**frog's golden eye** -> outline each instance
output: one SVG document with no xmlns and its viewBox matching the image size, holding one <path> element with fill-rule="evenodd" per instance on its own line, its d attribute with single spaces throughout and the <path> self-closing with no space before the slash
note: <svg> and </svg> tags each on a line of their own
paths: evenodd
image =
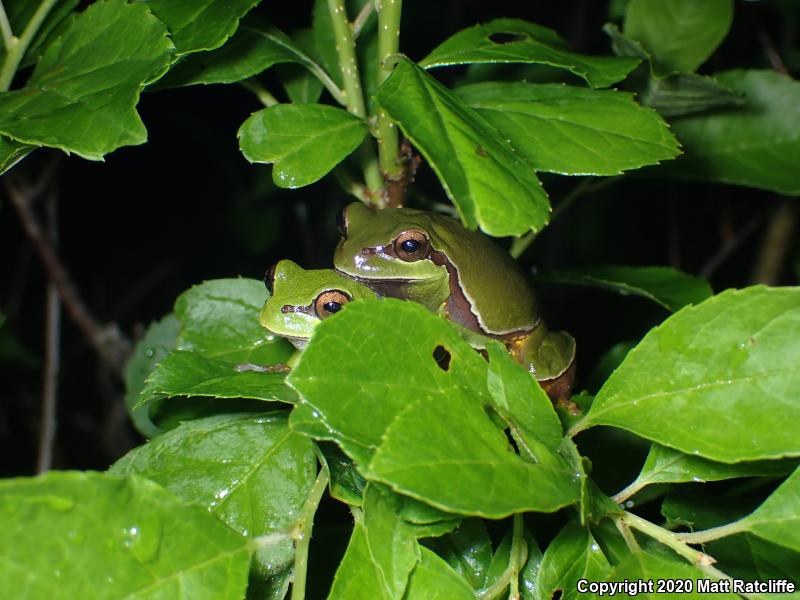
<svg viewBox="0 0 800 600">
<path fill-rule="evenodd" d="M 264 276 L 264 282 L 267 289 L 272 296 L 274 292 L 274 285 L 275 275 L 277 264 L 276 262 L 267 270 Z"/>
<path fill-rule="evenodd" d="M 339 290 L 328 290 L 319 294 L 314 301 L 314 308 L 317 315 L 320 319 L 324 319 L 341 310 L 342 306 L 352 300 L 350 296 L 344 292 Z"/>
<path fill-rule="evenodd" d="M 397 257 L 406 262 L 413 262 L 421 260 L 427 257 L 429 246 L 429 242 L 426 234 L 418 230 L 411 230 L 401 233 L 394 241 L 394 251 Z"/>
</svg>

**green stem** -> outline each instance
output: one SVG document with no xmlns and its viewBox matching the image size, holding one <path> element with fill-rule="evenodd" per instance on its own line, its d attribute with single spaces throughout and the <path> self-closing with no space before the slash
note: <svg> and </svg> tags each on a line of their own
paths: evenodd
<svg viewBox="0 0 800 600">
<path fill-rule="evenodd" d="M 309 545 L 312 533 L 314 516 L 318 506 L 329 480 L 327 468 L 323 467 L 319 473 L 317 478 L 311 489 L 292 532 L 292 536 L 295 541 L 294 577 L 292 587 L 291 600 L 304 600 L 307 573 Z"/>
<path fill-rule="evenodd" d="M 690 547 L 680 539 L 679 535 L 656 525 L 629 512 L 625 512 L 615 520 L 621 521 L 625 525 L 633 528 L 657 540 L 688 560 L 693 564 L 700 567 L 709 566 L 715 562 L 713 558 L 706 554 Z"/>
<path fill-rule="evenodd" d="M 378 64 L 377 81 L 378 87 L 388 78 L 392 70 L 387 64 L 387 59 L 399 52 L 399 33 L 402 9 L 402 0 L 381 0 L 378 12 Z M 382 108 L 377 112 L 378 134 L 378 145 L 381 168 L 386 179 L 395 180 L 401 177 L 403 173 L 403 166 L 399 160 L 399 135 L 396 124 Z"/>
<path fill-rule="evenodd" d="M 622 504 L 630 497 L 634 495 L 643 488 L 648 485 L 649 481 L 638 478 L 625 488 L 613 496 L 612 499 L 616 504 Z"/>
<path fill-rule="evenodd" d="M 620 520 L 615 520 L 614 522 L 618 530 L 619 531 L 631 552 L 639 552 L 641 549 L 634 535 L 631 531 L 629 526 Z"/>
<path fill-rule="evenodd" d="M 712 541 L 724 537 L 736 534 L 746 530 L 742 520 L 697 532 L 687 532 L 675 533 L 675 536 L 681 541 L 688 544 L 700 544 Z"/>
<path fill-rule="evenodd" d="M 251 77 L 251 78 L 241 81 L 240 85 L 254 94 L 265 107 L 273 106 L 280 103 L 255 77 Z"/>
<path fill-rule="evenodd" d="M 353 34 L 354 40 L 358 38 L 374 8 L 372 0 L 367 0 L 362 9 L 353 22 Z"/>
<path fill-rule="evenodd" d="M 7 14 L 4 7 L 2 0 L 0 0 L 0 30 L 2 34 L 5 47 L 8 50 L 14 42 L 14 37 L 13 32 L 11 29 Z"/>
<path fill-rule="evenodd" d="M 490 586 L 478 592 L 479 600 L 492 600 L 501 594 L 505 589 L 510 587 L 509 599 L 519 599 L 519 573 L 527 560 L 528 554 L 527 545 L 524 539 L 524 522 L 522 513 L 513 514 L 512 542 L 509 557 L 509 564 L 494 583 Z"/>
<path fill-rule="evenodd" d="M 8 91 L 21 61 L 23 57 L 40 26 L 50 11 L 54 6 L 58 0 L 43 0 L 33 15 L 19 38 L 11 37 L 7 42 L 7 50 L 6 57 L 0 72 L 0 91 Z"/>
<path fill-rule="evenodd" d="M 327 0 L 336 40 L 336 47 L 345 90 L 345 106 L 349 112 L 366 121 L 367 116 L 355 50 L 355 45 L 352 26 L 348 19 L 344 0 Z M 366 155 L 372 153 L 367 141 L 362 147 L 362 168 L 367 186 L 370 192 L 377 198 L 383 184 L 377 162 Z"/>
</svg>

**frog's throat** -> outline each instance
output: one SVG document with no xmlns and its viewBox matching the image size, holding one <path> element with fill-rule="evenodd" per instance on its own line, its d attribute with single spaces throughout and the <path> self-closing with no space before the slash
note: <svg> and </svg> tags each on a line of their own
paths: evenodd
<svg viewBox="0 0 800 600">
<path fill-rule="evenodd" d="M 432 249 L 429 254 L 429 259 L 438 266 L 445 266 L 448 272 L 449 288 L 450 292 L 445 307 L 445 312 L 448 319 L 459 323 L 466 328 L 481 334 L 504 340 L 517 337 L 536 328 L 541 321 L 541 316 L 534 322 L 527 326 L 494 331 L 490 329 L 473 308 L 473 304 L 467 296 L 464 291 L 459 274 L 458 269 L 442 252 Z"/>
</svg>

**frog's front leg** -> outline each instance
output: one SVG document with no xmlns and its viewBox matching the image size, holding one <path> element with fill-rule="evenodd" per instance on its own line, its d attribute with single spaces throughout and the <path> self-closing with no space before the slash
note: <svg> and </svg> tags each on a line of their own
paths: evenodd
<svg viewBox="0 0 800 600">
<path fill-rule="evenodd" d="M 507 344 L 511 353 L 537 380 L 554 403 L 567 409 L 570 413 L 579 414 L 581 410 L 569 399 L 575 376 L 575 339 L 565 331 L 554 332 L 549 331 L 544 323 L 540 322 L 535 329 L 522 336 L 515 338 Z"/>
</svg>

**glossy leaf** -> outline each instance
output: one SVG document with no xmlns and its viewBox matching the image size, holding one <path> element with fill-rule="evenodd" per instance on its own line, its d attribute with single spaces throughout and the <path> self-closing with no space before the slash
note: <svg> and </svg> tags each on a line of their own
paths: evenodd
<svg viewBox="0 0 800 600">
<path fill-rule="evenodd" d="M 367 486 L 364 502 L 364 519 L 355 526 L 346 553 L 338 568 L 328 599 L 356 600 L 360 598 L 367 600 L 399 599 L 403 598 L 411 571 L 419 560 L 419 549 L 413 533 L 413 528 L 401 520 L 394 511 L 389 497 L 385 496 L 373 486 Z"/>
<path fill-rule="evenodd" d="M 744 95 L 724 85 L 712 77 L 689 73 L 674 73 L 662 78 L 650 77 L 646 88 L 639 93 L 639 100 L 642 105 L 653 108 L 665 117 L 675 117 L 716 108 L 738 106 L 747 103 Z"/>
<path fill-rule="evenodd" d="M 168 28 L 178 55 L 205 50 L 212 50 L 220 46 L 235 32 L 241 18 L 261 0 L 227 0 L 223 2 L 216 0 L 141 0 Z"/>
<path fill-rule="evenodd" d="M 285 63 L 295 63 L 309 67 L 315 66 L 313 59 L 292 41 L 287 35 L 263 20 L 248 17 L 241 23 L 236 32 L 222 47 L 210 52 L 196 53 L 183 59 L 156 85 L 160 87 L 172 87 L 199 84 L 230 83 L 237 82 L 259 74 L 274 65 Z"/>
<path fill-rule="evenodd" d="M 486 586 L 489 567 L 493 556 L 491 540 L 484 524 L 480 519 L 470 518 L 463 521 L 457 529 L 450 533 L 430 541 L 427 546 L 441 557 L 465 580 L 476 590 Z"/>
<path fill-rule="evenodd" d="M 580 428 L 602 424 L 620 427 L 638 435 L 689 454 L 727 463 L 800 455 L 800 436 L 794 424 L 800 422 L 800 405 L 794 392 L 800 385 L 800 339 L 795 334 L 800 323 L 800 289 L 756 286 L 742 290 L 728 290 L 696 306 L 685 308 L 651 331 L 627 357 L 598 393 Z"/>
<path fill-rule="evenodd" d="M 637 552 L 628 554 L 607 576 L 605 581 L 612 582 L 626 582 L 636 583 L 642 580 L 645 584 L 654 583 L 652 592 L 647 589 L 639 591 L 635 597 L 649 600 L 672 597 L 677 598 L 699 599 L 712 597 L 731 600 L 741 598 L 738 594 L 730 592 L 706 590 L 702 591 L 697 587 L 716 580 L 700 569 L 674 558 L 662 556 L 647 552 Z M 662 580 L 664 586 L 683 586 L 680 593 L 668 593 L 664 590 L 677 590 L 677 587 L 666 587 L 660 592 L 657 587 Z M 686 589 L 687 579 L 692 589 Z"/>
<path fill-rule="evenodd" d="M 285 373 L 273 373 L 250 370 L 239 370 L 236 366 L 221 360 L 207 358 L 197 353 L 185 351 L 174 351 L 160 362 L 147 380 L 134 407 L 134 411 L 145 410 L 152 410 L 152 405 L 165 398 L 180 396 L 192 397 L 241 398 L 292 403 L 296 400 L 295 393 L 284 384 Z"/>
<path fill-rule="evenodd" d="M 538 442 L 543 444 L 551 450 L 556 451 L 561 443 L 563 432 L 561 424 L 550 400 L 536 380 L 510 356 L 502 344 L 494 343 L 487 346 L 487 351 L 490 359 L 488 375 L 488 389 L 492 399 L 492 404 L 498 412 L 510 425 L 519 445 L 526 446 L 532 455 L 536 454 L 533 450 Z"/>
<path fill-rule="evenodd" d="M 426 548 L 421 547 L 421 560 L 412 573 L 404 600 L 474 600 L 475 596 L 472 590 L 464 579 L 460 577 L 444 560 Z"/>
<path fill-rule="evenodd" d="M 280 188 L 296 188 L 310 184 L 320 179 L 356 149 L 367 135 L 368 127 L 366 123 L 342 109 L 320 104 L 304 104 L 300 105 L 278 105 L 263 109 L 253 114 L 244 122 L 239 131 L 240 149 L 250 162 L 274 163 L 273 180 Z"/>
<path fill-rule="evenodd" d="M 485 412 L 480 397 L 488 397 L 486 361 L 462 340 L 454 328 L 417 304 L 385 299 L 348 304 L 336 317 L 322 322 L 288 381 L 303 397 L 292 414 L 291 426 L 312 435 L 320 433 L 314 423 L 320 423 L 328 439 L 334 439 L 358 464 L 365 478 L 389 484 L 394 490 L 450 512 L 496 517 L 526 510 L 551 511 L 577 500 L 578 489 L 569 466 L 561 457 L 541 451 L 536 465 L 511 452 L 506 437 Z M 451 357 L 448 369 L 443 371 L 433 356 L 438 345 L 446 349 Z M 386 361 L 385 348 L 392 348 L 392 361 Z"/>
<path fill-rule="evenodd" d="M 0 557 L 4 566 L 0 571 L 0 587 L 31 598 L 120 598 L 125 597 L 154 598 L 241 599 L 245 593 L 251 551 L 246 540 L 201 507 L 188 505 L 154 483 L 138 477 L 123 478 L 99 473 L 52 472 L 36 478 L 6 479 L 0 483 L 0 513 L 6 517 L 0 531 Z"/>
<path fill-rule="evenodd" d="M 25 88 L 0 94 L 0 133 L 22 143 L 55 147 L 94 160 L 100 160 L 106 154 L 122 146 L 141 144 L 147 140 L 145 128 L 134 108 L 143 85 L 164 71 L 171 55 L 172 47 L 163 24 L 144 5 L 127 3 L 122 0 L 103 0 L 93 4 L 71 20 L 58 38 L 48 45 Z"/>
<path fill-rule="evenodd" d="M 524 158 L 539 170 L 570 175 L 586 174 L 611 175 L 673 158 L 679 153 L 678 144 L 666 124 L 655 111 L 637 105 L 631 94 L 614 91 L 600 91 L 559 84 L 543 84 L 486 82 L 462 87 L 455 92 L 499 131 Z"/>
<path fill-rule="evenodd" d="M 788 474 L 798 465 L 796 460 L 747 462 L 731 464 L 726 464 L 712 461 L 696 456 L 685 454 L 657 444 L 653 444 L 640 473 L 632 486 L 638 488 L 657 483 L 672 483 L 716 481 L 739 477 L 760 476 L 776 476 Z"/>
<path fill-rule="evenodd" d="M 738 524 L 740 529 L 748 531 L 761 538 L 778 545 L 800 552 L 800 513 L 797 508 L 800 504 L 800 467 L 769 496 L 759 508 Z"/>
<path fill-rule="evenodd" d="M 132 356 L 128 362 L 125 369 L 126 406 L 136 429 L 146 437 L 154 437 L 163 431 L 152 422 L 149 416 L 149 408 L 134 410 L 140 393 L 144 387 L 146 379 L 160 361 L 164 359 L 176 346 L 180 323 L 173 314 L 168 314 L 162 320 L 150 324 L 144 336 L 136 345 Z"/>
<path fill-rule="evenodd" d="M 525 21 L 514 19 L 496 19 L 486 24 L 474 26 L 456 33 L 436 48 L 419 63 L 425 69 L 441 66 L 480 63 L 537 63 L 568 70 L 587 81 L 592 87 L 607 87 L 623 79 L 635 68 L 639 61 L 632 58 L 581 55 L 570 51 L 564 40 L 555 31 Z"/>
<path fill-rule="evenodd" d="M 672 128 L 684 147 L 684 156 L 659 169 L 664 172 L 677 177 L 729 183 L 770 190 L 787 195 L 800 195 L 800 171 L 796 167 L 800 158 L 800 83 L 773 71 L 735 70 L 715 74 L 716 80 L 746 96 L 746 102 L 742 107 L 680 117 L 671 122 Z"/>
<path fill-rule="evenodd" d="M 638 41 L 646 48 L 660 65 L 674 71 L 692 72 L 705 62 L 726 36 L 733 20 L 733 0 L 705 0 L 701 3 L 694 0 L 631 0 L 627 3 L 624 27 L 625 34 Z"/>
<path fill-rule="evenodd" d="M 553 598 L 557 590 L 562 591 L 559 597 L 565 600 L 571 600 L 582 597 L 577 591 L 577 580 L 602 581 L 611 570 L 611 566 L 589 530 L 581 527 L 574 521 L 570 521 L 558 534 L 544 552 L 536 584 L 536 598 Z"/>
<path fill-rule="evenodd" d="M 35 64 L 39 59 L 46 44 L 50 41 L 51 34 L 54 36 L 58 34 L 58 28 L 79 4 L 79 0 L 57 0 L 34 36 L 20 64 L 21 69 Z M 23 30 L 24 26 L 41 3 L 28 0 L 5 1 L 11 27 L 18 37 Z M 25 11 L 24 18 L 26 23 L 19 22 L 15 17 L 14 10 L 17 5 Z M 4 54 L 4 50 L 0 55 Z"/>
<path fill-rule="evenodd" d="M 493 236 L 518 235 L 531 229 L 539 230 L 548 222 L 550 209 L 547 197 L 536 176 L 533 166 L 519 156 L 500 133 L 475 111 L 424 71 L 409 61 L 402 59 L 377 93 L 376 100 L 399 125 L 405 134 L 423 154 L 439 178 L 446 192 L 458 209 L 464 224 L 470 228 L 478 227 Z"/>
<path fill-rule="evenodd" d="M 536 276 L 539 281 L 582 285 L 609 289 L 624 295 L 630 294 L 647 298 L 674 312 L 685 306 L 702 302 L 713 295 L 710 285 L 705 280 L 668 267 L 634 267 L 610 265 L 578 268 Z"/>
<path fill-rule="evenodd" d="M 242 363 L 253 363 L 259 365 L 267 365 L 286 362 L 295 349 L 285 340 L 269 333 L 259 323 L 259 315 L 268 294 L 262 281 L 244 278 L 210 280 L 195 286 L 180 295 L 175 302 L 175 314 L 181 322 L 181 334 L 178 341 L 178 350 L 186 350 L 235 365 Z"/>
<path fill-rule="evenodd" d="M 297 518 L 316 477 L 316 455 L 309 439 L 289 431 L 285 413 L 278 412 L 259 415 L 221 415 L 187 422 L 129 453 L 112 466 L 110 473 L 120 475 L 141 475 L 163 486 L 188 503 L 200 504 L 216 515 L 234 530 L 248 538 L 281 533 L 283 538 L 258 552 L 258 558 L 265 574 L 277 574 L 290 567 L 294 554 L 294 544 L 287 532 Z"/>
</svg>

